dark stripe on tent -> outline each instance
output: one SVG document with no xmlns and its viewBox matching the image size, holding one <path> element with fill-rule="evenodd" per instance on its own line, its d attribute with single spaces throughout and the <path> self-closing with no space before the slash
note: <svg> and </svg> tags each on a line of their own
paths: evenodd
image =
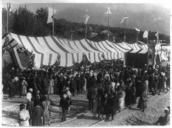
<svg viewBox="0 0 172 128">
<path fill-rule="evenodd" d="M 109 51 L 110 51 L 110 59 L 114 59 L 113 56 L 113 54 L 117 53 L 116 52 L 116 50 L 112 49 L 115 51 L 113 51 L 107 47 L 105 46 L 107 43 L 105 41 L 106 44 L 104 44 L 102 41 L 102 45 Z"/>
<path fill-rule="evenodd" d="M 39 45 L 41 45 L 40 40 L 39 42 L 38 37 L 35 37 L 35 38 L 37 41 Z M 42 37 L 40 38 L 44 38 L 46 37 Z"/>
<path fill-rule="evenodd" d="M 9 33 L 5 33 L 2 37 L 2 39 L 6 37 L 8 34 Z"/>
<path fill-rule="evenodd" d="M 52 54 L 49 54 L 49 61 L 48 65 L 51 65 L 52 58 Z"/>
<path fill-rule="evenodd" d="M 66 64 L 65 64 L 67 67 L 68 63 L 68 55 L 69 54 L 65 53 L 66 59 Z"/>
<path fill-rule="evenodd" d="M 44 54 L 38 51 L 34 46 L 29 38 L 29 37 L 26 36 L 26 37 L 34 50 L 36 53 L 41 54 L 41 67 L 43 64 Z"/>
<path fill-rule="evenodd" d="M 65 52 L 68 53 L 68 51 L 61 46 L 56 39 L 52 36 L 51 37 L 57 46 Z"/>
<path fill-rule="evenodd" d="M 94 60 L 96 63 L 96 53 L 94 51 Z"/>
<path fill-rule="evenodd" d="M 72 54 L 72 62 L 74 65 L 75 61 L 74 58 L 74 54 L 72 52 L 71 56 Z"/>
<path fill-rule="evenodd" d="M 51 47 L 45 37 L 43 37 L 43 39 L 50 50 L 58 54 L 59 56 L 59 53 L 53 49 Z M 50 38 L 51 38 L 51 37 L 50 36 Z"/>
<path fill-rule="evenodd" d="M 102 45 L 104 46 L 104 48 L 108 52 L 108 59 L 111 60 L 113 58 L 111 57 L 111 53 L 113 52 L 105 47 L 105 45 L 103 45 L 103 43 L 101 43 Z M 110 56 L 109 55 L 110 54 Z M 101 45 L 100 45 L 101 46 Z M 110 58 L 109 58 L 110 57 Z"/>
<path fill-rule="evenodd" d="M 26 48 L 23 42 L 22 41 L 20 36 L 18 34 L 17 36 L 18 38 L 24 47 Z"/>
<path fill-rule="evenodd" d="M 62 47 L 69 53 L 69 52 L 65 47 L 64 48 L 62 44 L 64 43 L 60 40 L 62 39 L 59 39 L 55 38 L 59 41 L 59 45 Z"/>
<path fill-rule="evenodd" d="M 38 51 L 32 43 L 29 37 L 25 36 L 34 50 L 36 52 L 40 54 L 42 54 L 42 53 Z"/>
<path fill-rule="evenodd" d="M 84 49 L 89 52 L 89 51 L 92 52 L 84 46 L 80 40 L 79 41 L 79 42 Z"/>
<path fill-rule="evenodd" d="M 142 49 L 142 48 L 138 46 L 140 49 L 138 52 L 135 52 L 138 53 L 143 50 Z M 134 44 L 135 48 L 136 46 L 135 45 L 137 44 Z"/>
<path fill-rule="evenodd" d="M 102 60 L 100 56 L 101 56 L 101 53 L 98 53 L 98 57 L 100 61 Z"/>
<path fill-rule="evenodd" d="M 114 45 L 116 45 L 123 49 L 127 51 L 129 51 L 133 48 L 127 49 L 117 43 Z"/>
<path fill-rule="evenodd" d="M 79 48 L 76 42 L 74 40 L 73 43 L 79 50 Z"/>
<path fill-rule="evenodd" d="M 67 42 L 68 44 L 71 49 L 75 51 L 76 50 L 72 47 L 70 42 L 68 40 Z"/>
<path fill-rule="evenodd" d="M 87 44 L 94 50 L 99 52 L 99 50 L 92 46 L 91 43 L 92 42 L 90 42 L 87 40 L 86 39 Z"/>
<path fill-rule="evenodd" d="M 77 53 L 77 61 L 79 64 L 79 53 Z"/>
<path fill-rule="evenodd" d="M 118 49 L 119 51 L 123 52 L 121 49 L 127 50 L 128 52 L 132 51 L 133 49 L 130 50 L 128 51 L 128 50 L 122 47 L 120 45 L 117 44 L 112 44 L 116 49 Z M 120 47 L 119 49 L 118 46 Z M 120 48 L 122 48 L 120 49 Z M 116 45 L 117 45 L 117 46 Z"/>
</svg>

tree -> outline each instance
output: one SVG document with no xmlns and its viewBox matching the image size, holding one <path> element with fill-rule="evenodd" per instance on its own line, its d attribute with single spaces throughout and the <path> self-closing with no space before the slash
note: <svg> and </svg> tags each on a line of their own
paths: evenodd
<svg viewBox="0 0 172 128">
<path fill-rule="evenodd" d="M 19 9 L 15 11 L 14 16 L 13 31 L 15 33 L 19 34 L 32 35 L 33 31 L 34 18 L 34 14 L 26 9 L 27 8 L 20 7 Z"/>
</svg>

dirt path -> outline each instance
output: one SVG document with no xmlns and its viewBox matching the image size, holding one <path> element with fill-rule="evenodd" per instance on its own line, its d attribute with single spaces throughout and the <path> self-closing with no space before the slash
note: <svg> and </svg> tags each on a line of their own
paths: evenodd
<svg viewBox="0 0 172 128">
<path fill-rule="evenodd" d="M 168 93 L 163 93 L 160 95 L 150 96 L 148 102 L 148 106 L 144 113 L 139 110 L 133 108 L 137 108 L 135 104 L 132 108 L 134 109 L 126 109 L 115 115 L 113 121 L 108 121 L 108 122 L 103 120 L 101 121 L 94 119 L 92 114 L 89 112 L 88 112 L 84 114 L 79 118 L 76 118 L 72 120 L 70 120 L 61 124 L 57 124 L 55 123 L 51 125 L 54 126 L 87 126 L 85 127 L 92 126 L 104 126 L 127 125 L 151 125 L 157 120 L 160 115 L 162 115 L 164 108 L 170 105 L 170 95 L 169 91 Z"/>
<path fill-rule="evenodd" d="M 101 121 L 94 118 L 92 113 L 88 111 L 84 111 L 81 109 L 86 108 L 88 108 L 83 106 L 87 106 L 87 102 L 83 100 L 84 101 L 78 100 L 80 101 L 73 101 L 74 105 L 73 107 L 74 113 L 71 113 L 66 122 L 60 123 L 60 117 L 59 113 L 52 113 L 51 119 L 54 120 L 51 124 L 51 126 L 61 126 L 59 127 L 66 126 L 87 126 L 85 127 L 94 126 L 102 126 L 129 125 L 150 125 L 154 123 L 162 113 L 165 107 L 169 106 L 170 104 L 170 92 L 166 93 L 162 93 L 161 95 L 150 96 L 148 100 L 148 106 L 144 113 L 139 110 L 134 109 L 137 105 L 133 106 L 133 109 L 127 109 L 124 110 L 114 116 L 114 120 L 106 122 L 107 121 L 101 120 Z M 17 112 L 19 107 L 19 103 L 14 103 L 10 101 L 7 101 L 2 103 L 2 123 L 7 126 L 17 126 L 16 118 L 17 118 L 16 112 Z M 77 113 L 80 111 L 79 117 Z M 83 112 L 82 114 L 80 113 Z"/>
</svg>

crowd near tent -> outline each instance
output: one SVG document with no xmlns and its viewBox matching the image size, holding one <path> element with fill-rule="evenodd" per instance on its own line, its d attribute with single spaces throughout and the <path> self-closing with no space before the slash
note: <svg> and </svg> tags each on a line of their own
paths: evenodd
<svg viewBox="0 0 172 128">
<path fill-rule="evenodd" d="M 78 40 L 67 40 L 69 39 L 60 38 L 56 36 L 50 36 L 38 37 L 19 35 L 13 33 L 9 33 L 4 37 L 3 38 L 4 41 L 7 37 L 9 42 L 13 42 L 10 44 L 17 44 L 17 46 L 13 48 L 14 55 L 17 62 L 20 67 L 20 68 L 24 68 L 21 63 L 22 63 L 17 51 L 18 48 L 23 48 L 25 49 L 34 55 L 34 67 L 37 69 L 44 65 L 53 65 L 56 63 L 63 67 L 68 67 L 72 66 L 76 63 L 80 63 L 84 60 L 85 56 L 90 63 L 99 62 L 103 60 L 111 60 L 118 59 L 125 60 L 125 54 L 128 53 L 132 53 L 143 54 L 147 53 L 148 50 L 148 46 L 142 42 L 138 41 L 131 44 L 130 44 L 126 42 L 118 43 L 114 43 L 107 40 L 97 42 L 86 39 Z"/>
</svg>

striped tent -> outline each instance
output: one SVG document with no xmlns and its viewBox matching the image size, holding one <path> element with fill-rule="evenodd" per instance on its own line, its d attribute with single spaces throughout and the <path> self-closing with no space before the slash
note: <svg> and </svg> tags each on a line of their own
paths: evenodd
<svg viewBox="0 0 172 128">
<path fill-rule="evenodd" d="M 140 41 L 136 42 L 138 43 L 134 43 L 130 44 L 125 42 L 124 44 L 124 42 L 120 44 L 122 45 L 126 47 L 126 48 L 130 48 L 132 50 L 128 52 L 131 53 L 135 53 L 144 54 L 148 52 L 148 46 L 142 42 Z"/>
<path fill-rule="evenodd" d="M 106 41 L 95 42 L 90 40 L 85 39 L 79 40 L 72 40 L 64 39 L 54 36 L 35 37 L 31 36 L 18 35 L 13 33 L 11 33 L 7 35 L 9 36 L 11 41 L 12 39 L 17 43 L 19 47 L 23 47 L 30 52 L 31 52 L 35 55 L 34 64 L 35 68 L 39 68 L 44 65 L 52 65 L 56 63 L 57 61 L 59 64 L 59 66 L 68 67 L 73 65 L 76 63 L 80 63 L 83 59 L 84 56 L 86 56 L 88 60 L 92 63 L 97 62 L 99 62 L 105 59 L 105 60 L 120 59 L 124 59 L 124 53 L 128 51 L 128 50 L 118 46 L 115 44 L 106 40 Z M 19 64 L 22 69 L 24 68 L 20 62 L 20 58 L 17 54 L 17 50 L 18 49 L 14 48 L 14 52 Z"/>
<path fill-rule="evenodd" d="M 12 33 L 11 33 L 6 36 L 10 37 L 10 40 L 14 40 L 18 45 L 18 47 L 23 47 L 34 54 L 35 58 L 34 60 L 34 64 L 35 68 L 39 68 L 44 65 L 52 65 L 59 62 L 59 66 L 68 67 L 74 65 L 75 63 L 79 63 L 83 61 L 85 55 L 87 57 L 88 61 L 92 62 L 90 63 L 99 62 L 105 60 L 121 59 L 124 60 L 124 54 L 128 52 L 131 53 L 139 53 L 144 54 L 146 53 L 148 49 L 147 45 L 140 41 L 136 43 L 131 44 L 125 43 L 127 42 L 117 43 L 113 43 L 107 40 L 97 42 L 86 39 L 78 40 L 70 40 L 53 36 L 36 37 L 19 35 Z M 15 47 L 13 50 L 17 60 L 18 65 L 23 69 L 22 65 L 20 61 L 20 57 L 17 54 L 17 50 Z"/>
</svg>

